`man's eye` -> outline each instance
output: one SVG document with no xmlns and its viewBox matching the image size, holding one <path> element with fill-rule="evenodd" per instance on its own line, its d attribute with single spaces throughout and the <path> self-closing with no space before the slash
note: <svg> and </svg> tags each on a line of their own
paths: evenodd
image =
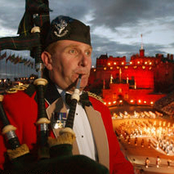
<svg viewBox="0 0 174 174">
<path fill-rule="evenodd" d="M 73 49 L 69 51 L 71 55 L 72 54 L 76 54 L 78 52 L 74 49 Z"/>
<path fill-rule="evenodd" d="M 87 51 L 84 53 L 88 56 L 91 56 L 91 51 Z"/>
</svg>

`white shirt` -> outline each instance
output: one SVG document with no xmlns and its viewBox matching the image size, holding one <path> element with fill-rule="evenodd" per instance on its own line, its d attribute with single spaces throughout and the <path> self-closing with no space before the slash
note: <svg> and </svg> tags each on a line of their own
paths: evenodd
<svg viewBox="0 0 174 174">
<path fill-rule="evenodd" d="M 77 103 L 76 110 L 75 114 L 74 125 L 73 129 L 76 135 L 76 139 L 79 150 L 79 153 L 85 155 L 94 160 L 96 160 L 95 153 L 95 146 L 93 137 L 92 132 L 89 121 L 87 117 L 86 113 L 84 109 L 80 103 Z M 57 89 L 59 93 L 60 93 L 62 97 L 64 102 L 66 103 L 65 100 L 65 96 L 66 92 L 61 89 L 58 86 Z M 69 113 L 69 106 L 67 106 L 68 110 Z"/>
</svg>

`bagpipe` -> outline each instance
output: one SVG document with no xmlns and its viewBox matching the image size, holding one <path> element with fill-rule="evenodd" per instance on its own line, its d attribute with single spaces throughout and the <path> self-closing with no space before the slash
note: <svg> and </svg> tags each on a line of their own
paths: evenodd
<svg viewBox="0 0 174 174">
<path fill-rule="evenodd" d="M 91 173 L 100 174 L 109 174 L 109 170 L 104 166 L 86 156 L 82 155 L 73 155 L 72 153 L 73 143 L 75 139 L 75 134 L 73 130 L 73 125 L 75 112 L 77 103 L 79 100 L 79 89 L 80 85 L 81 77 L 79 77 L 77 85 L 72 96 L 72 99 L 65 127 L 61 129 L 58 137 L 54 139 L 49 137 L 49 128 L 50 120 L 48 119 L 45 107 L 44 93 L 44 89 L 48 82 L 43 76 L 43 65 L 40 57 L 42 52 L 45 37 L 48 31 L 49 25 L 50 24 L 49 13 L 50 10 L 48 0 L 26 0 L 26 10 L 22 19 L 19 26 L 18 32 L 19 36 L 17 37 L 10 37 L 0 38 L 0 50 L 6 49 L 19 50 L 30 50 L 30 54 L 35 60 L 36 70 L 39 74 L 37 79 L 33 82 L 37 89 L 38 117 L 36 124 L 38 129 L 38 143 L 39 145 L 38 158 L 33 157 L 29 149 L 26 144 L 21 144 L 19 141 L 15 131 L 17 128 L 10 124 L 10 122 L 7 117 L 3 108 L 3 97 L 4 96 L 0 95 L 0 120 L 3 126 L 2 129 L 2 133 L 7 141 L 8 147 L 7 153 L 11 162 L 9 167 L 5 168 L 3 172 L 4 174 L 9 173 L 14 174 L 23 173 L 51 174 L 55 173 L 64 174 L 76 174 L 80 173 L 87 174 Z"/>
</svg>

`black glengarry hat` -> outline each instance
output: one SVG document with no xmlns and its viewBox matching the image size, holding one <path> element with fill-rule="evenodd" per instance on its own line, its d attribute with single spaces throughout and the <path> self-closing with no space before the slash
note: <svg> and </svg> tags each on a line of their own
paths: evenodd
<svg viewBox="0 0 174 174">
<path fill-rule="evenodd" d="M 80 21 L 67 16 L 58 16 L 51 22 L 49 31 L 47 36 L 45 45 L 44 46 L 45 48 L 50 44 L 57 41 L 62 40 L 70 40 L 77 41 L 91 45 L 90 32 L 90 27 L 85 25 L 85 24 Z"/>
</svg>

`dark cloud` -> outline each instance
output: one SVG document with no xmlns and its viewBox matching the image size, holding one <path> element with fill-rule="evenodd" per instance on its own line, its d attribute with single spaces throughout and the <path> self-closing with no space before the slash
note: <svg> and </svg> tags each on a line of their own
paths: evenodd
<svg viewBox="0 0 174 174">
<path fill-rule="evenodd" d="M 130 0 L 126 0 L 122 1 L 123 0 L 111 1 L 107 1 L 107 3 L 103 0 L 103 5 L 100 9 L 98 5 L 97 6 L 97 1 L 95 1 L 95 7 L 96 5 L 95 13 L 94 17 L 95 17 L 92 23 L 96 25 L 103 25 L 113 29 L 117 27 L 124 26 L 130 25 L 128 26 L 135 25 L 138 23 L 140 16 L 141 18 L 146 11 L 148 11 L 146 9 L 150 7 L 148 3 L 145 1 L 133 0 L 135 1 Z"/>
<path fill-rule="evenodd" d="M 59 15 L 65 15 L 70 16 L 74 18 L 76 18 L 80 20 L 83 20 L 85 15 L 87 14 L 90 8 L 90 6 L 87 1 L 83 1 L 83 2 L 80 0 L 62 0 L 56 1 L 58 0 L 54 0 L 50 1 L 50 9 L 51 9 L 54 11 L 50 13 L 51 19 L 52 19 Z"/>
<path fill-rule="evenodd" d="M 25 1 L 17 0 L 13 1 L 15 0 L 10 0 L 6 1 L 4 0 L 0 0 L 0 5 L 1 3 L 0 10 L 0 25 L 1 27 L 5 27 L 7 29 L 12 29 L 16 30 L 16 33 L 13 34 L 17 34 L 17 29 L 20 21 L 24 13 L 25 9 Z M 1 36 L 1 32 L 0 34 Z"/>
<path fill-rule="evenodd" d="M 118 27 L 129 26 L 129 27 L 139 25 L 140 22 L 144 20 L 149 21 L 160 18 L 164 18 L 168 16 L 172 16 L 174 15 L 174 11 L 173 9 L 174 5 L 174 1 L 172 0 L 164 0 L 166 1 L 160 0 L 118 0 L 116 1 L 112 0 L 104 1 L 106 0 L 101 0 L 100 2 L 100 6 L 98 5 L 98 1 L 94 0 L 93 4 L 95 7 L 94 15 L 94 19 L 91 21 L 93 25 L 103 25 L 113 29 Z"/>
</svg>

